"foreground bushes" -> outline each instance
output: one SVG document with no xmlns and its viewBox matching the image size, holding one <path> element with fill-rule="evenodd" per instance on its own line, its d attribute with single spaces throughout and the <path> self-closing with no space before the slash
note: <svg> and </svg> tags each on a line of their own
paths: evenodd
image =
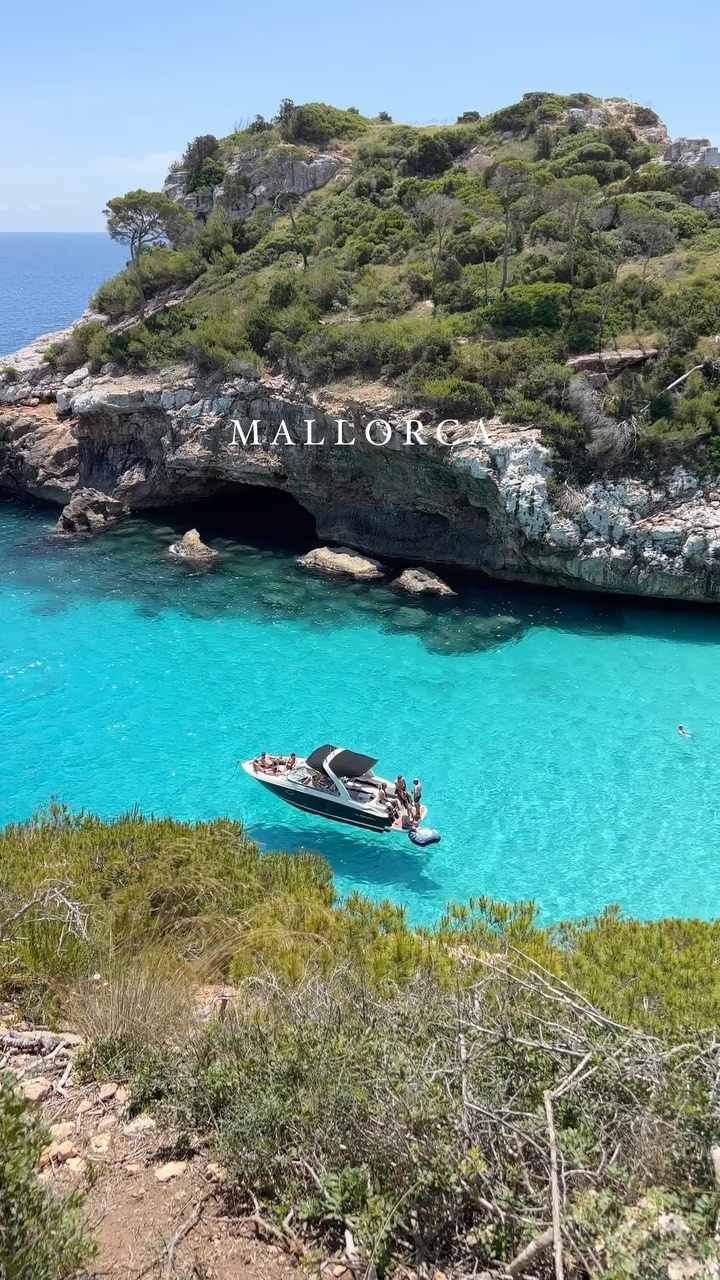
<svg viewBox="0 0 720 1280">
<path fill-rule="evenodd" d="M 284 990 L 270 973 L 243 984 L 225 1022 L 212 1024 L 181 1049 L 143 1054 L 131 1084 L 136 1107 L 159 1107 L 180 1131 L 210 1133 L 234 1183 L 282 1217 L 291 1205 L 300 1229 L 325 1250 L 344 1247 L 348 1230 L 362 1256 L 384 1272 L 397 1264 L 459 1265 L 465 1270 L 510 1262 L 529 1241 L 543 1235 L 549 1219 L 549 1151 L 555 1140 L 562 1157 L 564 1246 L 576 1260 L 570 1274 L 604 1273 L 657 1276 L 670 1255 L 711 1256 L 715 1210 L 710 1144 L 713 1121 L 711 1095 L 719 1054 L 710 1037 L 670 1049 L 653 1038 L 610 1022 L 584 999 L 520 957 L 505 954 L 483 964 L 455 991 L 429 971 L 376 991 L 351 967 L 324 977 L 311 973 Z M 672 1208 L 675 1214 L 663 1224 L 660 1213 Z"/>
<path fill-rule="evenodd" d="M 464 1272 L 508 1264 L 534 1239 L 549 1244 L 553 1143 L 558 1151 L 563 1241 L 570 1275 L 659 1276 L 670 1258 L 711 1256 L 718 1203 L 710 1155 L 719 1130 L 715 1084 L 720 1064 L 715 1028 L 720 1018 L 719 923 L 690 920 L 632 922 L 611 908 L 598 918 L 542 929 L 533 903 L 503 905 L 484 898 L 449 909 L 434 929 L 412 929 L 401 907 L 360 898 L 337 901 L 328 864 L 311 854 L 262 853 L 238 823 L 221 820 L 193 825 L 129 815 L 110 823 L 58 809 L 0 832 L 0 995 L 27 1013 L 61 1014 L 87 1037 L 86 1071 L 130 1080 L 134 1108 L 160 1110 L 185 1143 L 209 1134 L 237 1189 L 281 1223 L 292 1208 L 293 1229 L 326 1250 L 346 1245 L 348 1231 L 365 1264 L 387 1272 L 397 1264 L 459 1266 Z M 197 985 L 230 982 L 226 1015 L 200 1023 L 194 1013 Z M 540 1252 L 537 1274 L 545 1274 L 547 1255 Z"/>
<path fill-rule="evenodd" d="M 612 907 L 596 918 L 542 928 L 535 903 L 503 904 L 481 897 L 463 906 L 451 905 L 433 929 L 411 928 L 400 905 L 374 902 L 355 893 L 343 902 L 336 897 L 330 866 L 316 854 L 263 853 L 238 822 L 222 819 L 193 825 L 131 813 L 111 822 L 55 807 L 27 822 L 0 830 L 0 998 L 20 1000 L 28 1010 L 45 1002 L 47 1012 L 61 1005 L 113 957 L 133 956 L 160 980 L 161 975 L 241 980 L 270 967 L 280 983 L 299 981 L 310 962 L 316 972 L 330 973 L 339 962 L 349 962 L 374 987 L 405 980 L 424 970 L 451 987 L 473 970 L 462 960 L 515 946 L 597 1002 L 607 1015 L 656 1034 L 679 1034 L 706 1028 L 720 1022 L 720 973 L 712 958 L 720 945 L 720 922 L 693 920 L 634 922 Z"/>
<path fill-rule="evenodd" d="M 5 1280 L 65 1280 L 76 1275 L 94 1252 L 92 1244 L 82 1225 L 82 1197 L 76 1192 L 64 1198 L 38 1182 L 38 1159 L 49 1138 L 32 1107 L 23 1102 L 15 1090 L 13 1078 L 0 1072 L 0 1276 Z"/>
</svg>

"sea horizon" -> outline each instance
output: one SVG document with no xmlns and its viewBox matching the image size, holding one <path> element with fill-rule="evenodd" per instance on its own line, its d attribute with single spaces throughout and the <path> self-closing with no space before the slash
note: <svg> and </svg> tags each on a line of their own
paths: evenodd
<svg viewBox="0 0 720 1280">
<path fill-rule="evenodd" d="M 127 259 L 126 249 L 112 241 L 105 231 L 0 231 L 0 362 L 43 334 L 67 327 L 81 316 L 93 294 L 104 280 L 121 270 Z"/>
</svg>

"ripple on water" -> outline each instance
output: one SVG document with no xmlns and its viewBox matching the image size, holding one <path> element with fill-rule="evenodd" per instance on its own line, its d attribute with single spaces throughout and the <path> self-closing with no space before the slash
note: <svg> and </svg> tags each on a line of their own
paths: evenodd
<svg viewBox="0 0 720 1280">
<path fill-rule="evenodd" d="M 383 584 L 342 584 L 299 572 L 289 544 L 259 546 L 200 531 L 222 554 L 214 574 L 188 575 L 164 554 L 187 516 L 128 521 L 100 538 L 53 538 L 53 514 L 0 505 L 0 733 L 0 821 L 26 817 L 53 794 L 109 816 L 131 807 L 193 819 L 226 813 L 243 818 L 265 847 L 316 848 L 331 861 L 339 888 L 403 901 L 418 922 L 438 917 L 446 901 L 484 892 L 503 898 L 537 898 L 549 920 L 596 911 L 612 901 L 641 916 L 719 914 L 720 716 L 712 693 L 720 673 L 718 615 L 459 581 L 457 598 L 433 601 L 405 600 Z M 383 772 L 419 773 L 442 843 L 422 851 L 401 836 L 373 837 L 289 811 L 234 767 L 236 760 L 260 749 L 305 749 L 327 739 L 379 754 Z M 691 725 L 695 739 L 678 738 L 677 723 Z"/>
</svg>

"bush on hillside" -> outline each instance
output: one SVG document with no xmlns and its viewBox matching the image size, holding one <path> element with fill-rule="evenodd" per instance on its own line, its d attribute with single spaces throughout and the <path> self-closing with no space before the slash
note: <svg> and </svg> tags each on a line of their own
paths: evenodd
<svg viewBox="0 0 720 1280">
<path fill-rule="evenodd" d="M 382 990 L 369 989 L 350 967 L 321 976 L 308 972 L 281 990 L 270 973 L 248 984 L 224 1022 L 197 1034 L 192 1053 L 150 1053 L 140 1061 L 131 1087 L 136 1107 L 160 1106 L 182 1132 L 210 1132 L 238 1190 L 263 1201 L 279 1220 L 293 1207 L 296 1229 L 328 1252 L 344 1248 L 348 1230 L 365 1264 L 370 1259 L 382 1274 L 413 1263 L 420 1246 L 427 1266 L 503 1270 L 530 1240 L 542 1234 L 550 1218 L 548 1111 L 553 1119 L 564 1177 L 563 1236 L 569 1252 L 583 1258 L 590 1249 L 606 1275 L 660 1275 L 680 1247 L 694 1261 L 711 1256 L 713 1220 L 717 1205 L 708 1150 L 717 1052 L 710 1037 L 693 1039 L 670 1055 L 659 1041 L 616 1025 L 569 986 L 559 987 L 539 968 L 501 950 L 453 989 L 429 971 Z M 670 1208 L 678 1215 L 661 1222 L 660 1213 Z"/>
<path fill-rule="evenodd" d="M 405 160 L 406 167 L 409 174 L 424 178 L 436 176 L 445 172 L 452 164 L 452 153 L 447 143 L 441 135 L 430 135 L 421 137 L 407 153 Z"/>
<path fill-rule="evenodd" d="M 34 1109 L 20 1098 L 11 1075 L 0 1072 L 0 1275 L 5 1280 L 72 1280 L 96 1251 L 82 1221 L 82 1197 L 78 1192 L 63 1196 L 38 1181 L 38 1158 L 49 1137 Z"/>
<path fill-rule="evenodd" d="M 322 103 L 307 103 L 293 108 L 283 131 L 288 140 L 320 146 L 326 145 L 334 139 L 349 139 L 359 136 L 367 130 L 367 122 L 355 112 L 344 110 Z"/>
<path fill-rule="evenodd" d="M 421 383 L 419 390 L 424 402 L 440 416 L 461 419 L 473 419 L 491 415 L 494 410 L 492 398 L 485 387 L 457 376 L 450 376 L 443 378 L 427 379 Z"/>
</svg>

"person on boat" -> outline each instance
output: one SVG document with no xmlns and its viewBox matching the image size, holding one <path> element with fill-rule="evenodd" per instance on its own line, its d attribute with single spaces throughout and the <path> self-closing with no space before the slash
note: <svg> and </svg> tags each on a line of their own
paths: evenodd
<svg viewBox="0 0 720 1280">
<path fill-rule="evenodd" d="M 264 771 L 269 771 L 270 765 L 270 761 L 265 750 L 263 751 L 259 758 L 255 758 L 253 761 L 253 767 L 256 772 L 259 770 Z"/>
<path fill-rule="evenodd" d="M 378 790 L 378 802 L 386 807 L 390 805 L 391 801 L 388 792 L 387 785 L 384 781 L 379 783 Z"/>
<path fill-rule="evenodd" d="M 260 758 L 260 766 L 261 770 L 267 773 L 276 774 L 280 773 L 280 764 L 277 762 L 283 758 L 269 756 L 264 750 Z"/>
<path fill-rule="evenodd" d="M 398 775 L 395 784 L 395 795 L 403 806 L 407 805 L 409 801 L 409 795 L 406 781 L 402 775 Z"/>
<path fill-rule="evenodd" d="M 694 734 L 683 726 L 681 723 L 678 727 L 678 731 L 679 735 L 686 738 L 690 738 L 694 737 Z"/>
<path fill-rule="evenodd" d="M 420 805 L 422 794 L 422 784 L 418 778 L 413 778 L 413 799 L 416 805 Z"/>
<path fill-rule="evenodd" d="M 286 768 L 288 772 L 295 768 L 297 761 L 297 757 L 295 752 L 292 752 L 287 759 L 286 764 Z"/>
</svg>

